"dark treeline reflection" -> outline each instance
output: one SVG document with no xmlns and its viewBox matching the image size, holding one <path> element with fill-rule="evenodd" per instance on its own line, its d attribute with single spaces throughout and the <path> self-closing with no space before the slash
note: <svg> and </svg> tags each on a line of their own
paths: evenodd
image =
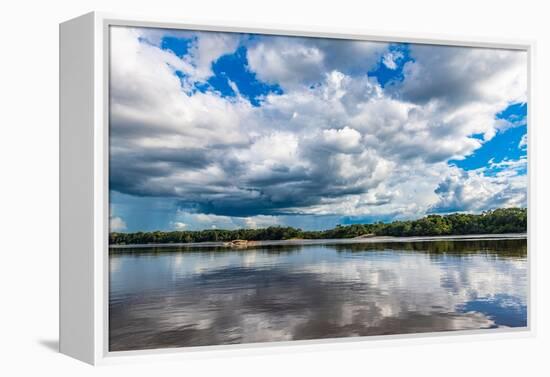
<svg viewBox="0 0 550 377">
<path fill-rule="evenodd" d="M 488 254 L 496 254 L 501 256 L 520 257 L 525 257 L 527 254 L 527 239 L 514 239 L 512 240 L 500 240 L 496 242 L 493 240 L 466 240 L 462 241 L 450 240 L 403 242 L 388 242 L 366 243 L 344 244 L 337 244 L 329 246 L 339 251 L 350 252 L 376 251 L 385 250 L 408 251 L 430 253 L 461 254 L 485 252 Z"/>
<path fill-rule="evenodd" d="M 359 242 L 355 243 L 349 242 L 343 243 L 327 240 L 323 247 L 335 249 L 336 251 L 353 252 L 379 251 L 384 250 L 407 251 L 430 253 L 463 254 L 485 252 L 489 254 L 497 254 L 502 256 L 525 257 L 527 253 L 527 239 L 510 239 L 508 240 L 471 240 L 448 240 L 426 241 L 395 242 Z M 110 248 L 110 254 L 157 254 L 195 252 L 208 253 L 216 253 L 232 251 L 239 253 L 244 253 L 261 250 L 263 252 L 271 254 L 279 254 L 297 252 L 304 248 L 311 248 L 318 247 L 318 245 L 298 244 L 269 244 L 252 246 L 239 249 L 232 249 L 225 246 L 193 247 L 188 246 L 123 248 Z"/>
<path fill-rule="evenodd" d="M 110 248 L 110 254 L 160 254 L 183 253 L 196 253 L 198 252 L 203 254 L 214 253 L 222 253 L 231 251 L 237 253 L 246 253 L 253 251 L 261 250 L 263 252 L 271 254 L 280 254 L 296 252 L 309 245 L 293 244 L 295 245 L 261 245 L 238 248 L 233 248 L 226 246 L 211 246 L 205 247 L 177 246 L 149 247 L 144 247 Z"/>
</svg>

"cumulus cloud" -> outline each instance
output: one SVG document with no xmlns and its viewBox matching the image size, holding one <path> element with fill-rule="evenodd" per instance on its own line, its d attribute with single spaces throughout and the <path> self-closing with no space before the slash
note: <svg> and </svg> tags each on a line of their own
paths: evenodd
<svg viewBox="0 0 550 377">
<path fill-rule="evenodd" d="M 385 43 L 362 41 L 343 41 L 327 39 L 292 37 L 262 37 L 248 49 L 247 56 L 250 69 L 256 73 L 260 79 L 267 82 L 279 84 L 285 88 L 295 88 L 296 86 L 317 84 L 323 80 L 325 73 L 337 69 L 347 74 L 360 73 L 364 74 L 375 65 L 387 46 Z"/>
<path fill-rule="evenodd" d="M 450 175 L 445 178 L 434 191 L 440 198 L 430 209 L 434 212 L 449 212 L 462 211 L 477 212 L 487 209 L 503 207 L 527 207 L 527 183 L 525 177 L 518 174 L 518 170 L 526 167 L 526 159 L 521 159 L 516 161 L 506 161 L 499 163 L 491 163 L 488 169 L 495 169 L 499 172 L 492 176 L 485 176 L 482 171 L 472 171 L 468 172 L 453 168 Z"/>
<path fill-rule="evenodd" d="M 182 222 L 176 221 L 174 222 L 172 222 L 172 228 L 175 230 L 180 230 L 178 231 L 185 230 L 188 226 L 188 224 Z"/>
<path fill-rule="evenodd" d="M 523 51 L 488 49 L 478 48 L 422 45 L 410 46 L 411 55 L 414 60 L 407 62 L 404 69 L 405 79 L 400 89 L 401 97 L 416 103 L 425 103 L 436 99 L 450 106 L 456 106 L 471 102 L 492 103 L 499 103 L 500 107 L 496 111 L 502 110 L 509 103 L 524 102 L 526 98 L 527 63 L 527 54 Z"/>
<path fill-rule="evenodd" d="M 188 212 L 181 209 L 176 211 L 176 217 L 177 221 L 172 221 L 172 228 L 175 230 L 189 230 L 212 229 L 260 228 L 279 225 L 282 225 L 279 218 L 275 216 L 260 215 L 244 217 L 236 217 L 199 213 Z"/>
<path fill-rule="evenodd" d="M 198 32 L 194 40 L 195 42 L 192 46 L 188 56 L 183 59 L 187 60 L 194 68 L 195 79 L 200 80 L 206 79 L 213 75 L 212 68 L 211 70 L 212 63 L 222 56 L 234 52 L 238 45 L 240 36 L 237 34 L 209 32 Z"/>
<path fill-rule="evenodd" d="M 190 33 L 180 36 L 190 40 L 189 52 L 182 57 L 160 47 L 161 36 L 148 29 L 113 28 L 111 32 L 110 185 L 112 190 L 130 195 L 166 198 L 176 201 L 179 210 L 173 223 L 187 224 L 187 230 L 195 226 L 224 228 L 249 227 L 277 224 L 286 216 L 322 215 L 327 216 L 418 216 L 430 211 L 468 210 L 480 211 L 494 206 L 525 205 L 526 180 L 519 167 L 510 162 L 481 171 L 465 171 L 450 165 L 448 161 L 468 158 L 501 130 L 515 125 L 496 116 L 510 104 L 525 101 L 526 85 L 526 58 L 524 52 L 487 49 L 410 45 L 412 59 L 404 65 L 402 82 L 383 89 L 367 72 L 378 64 L 397 70 L 396 60 L 404 58 L 402 53 L 382 43 L 265 36 L 250 38 L 242 35 L 217 33 Z M 205 82 L 212 74 L 211 65 L 222 55 L 234 52 L 240 46 L 246 47 L 249 71 L 260 81 L 280 85 L 284 91 L 265 95 L 259 106 L 253 106 L 244 96 L 225 96 L 213 90 L 197 90 L 196 83 Z"/>
<path fill-rule="evenodd" d="M 244 224 L 246 228 L 250 228 L 254 229 L 259 228 L 265 228 L 265 227 L 281 225 L 278 218 L 274 216 L 257 215 L 259 216 L 248 217 L 244 219 Z"/>
<path fill-rule="evenodd" d="M 343 153 L 351 152 L 360 150 L 360 146 L 361 134 L 357 131 L 347 126 L 341 129 L 330 129 L 322 131 L 322 141 L 324 142 L 319 145 L 323 148 L 334 150 Z"/>
<path fill-rule="evenodd" d="M 285 87 L 296 85 L 296 83 L 309 83 L 314 82 L 322 76 L 323 68 L 324 53 L 319 48 L 303 42 L 307 41 L 299 38 L 278 38 L 271 42 L 264 41 L 258 43 L 252 48 L 248 50 L 247 56 L 250 68 L 255 72 L 262 81 L 273 83 L 280 83 Z"/>
<path fill-rule="evenodd" d="M 123 231 L 127 229 L 127 226 L 124 220 L 120 217 L 116 216 L 112 216 L 109 220 L 110 226 L 110 231 L 118 232 Z"/>
<path fill-rule="evenodd" d="M 234 52 L 238 45 L 242 35 L 235 33 L 225 33 L 202 31 L 191 31 L 172 29 L 144 28 L 118 27 L 111 27 L 111 37 L 117 38 L 123 34 L 130 33 L 137 35 L 140 41 L 145 41 L 149 44 L 159 49 L 161 48 L 163 39 L 167 37 L 181 40 L 187 42 L 188 46 L 185 55 L 179 56 L 173 51 L 167 52 L 177 56 L 184 64 L 183 66 L 179 64 L 175 65 L 179 68 L 194 81 L 199 81 L 207 79 L 213 75 L 212 68 L 212 63 L 222 56 Z"/>
<path fill-rule="evenodd" d="M 483 134 L 486 141 L 491 139 L 496 131 L 511 126 L 506 120 L 497 119 L 496 114 L 511 104 L 526 102 L 527 72 L 527 54 L 523 51 L 424 45 L 411 45 L 410 54 L 413 59 L 405 64 L 404 71 L 405 80 L 395 90 L 402 99 L 416 104 L 429 105 L 435 113 L 441 116 L 439 127 L 442 132 L 449 134 L 461 133 L 459 136 L 477 134 Z"/>
</svg>

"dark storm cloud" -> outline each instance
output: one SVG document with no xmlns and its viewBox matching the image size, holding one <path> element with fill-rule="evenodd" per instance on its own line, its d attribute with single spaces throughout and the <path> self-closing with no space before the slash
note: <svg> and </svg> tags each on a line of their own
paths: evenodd
<svg viewBox="0 0 550 377">
<path fill-rule="evenodd" d="M 354 130 L 346 128 L 338 130 L 328 130 L 310 135 L 300 140 L 293 159 L 277 161 L 266 164 L 262 156 L 252 155 L 244 159 L 240 153 L 251 149 L 252 145 L 224 145 L 222 149 L 211 146 L 199 148 L 188 147 L 178 148 L 152 147 L 138 147 L 139 152 L 133 151 L 130 140 L 141 140 L 141 134 L 113 138 L 111 161 L 111 189 L 128 194 L 142 196 L 165 196 L 179 199 L 181 209 L 192 208 L 193 212 L 229 216 L 280 215 L 295 213 L 306 213 L 305 208 L 352 195 L 360 195 L 377 186 L 383 178 L 375 176 L 380 163 L 374 152 L 365 151 L 359 142 L 361 134 Z M 267 142 L 266 148 L 286 148 L 285 144 L 275 145 Z M 260 138 L 252 142 L 261 143 L 264 139 Z M 271 153 L 260 149 L 259 153 Z M 117 127 L 118 123 L 113 123 L 113 128 Z"/>
<path fill-rule="evenodd" d="M 207 150 L 198 148 L 182 149 L 159 148 L 155 149 L 142 150 L 138 152 L 130 150 L 119 151 L 110 154 L 110 188 L 117 191 L 124 193 L 141 196 L 151 196 L 174 195 L 171 191 L 151 183 L 160 178 L 170 176 L 179 169 L 202 169 L 209 165 L 211 161 L 208 156 L 211 152 Z"/>
</svg>

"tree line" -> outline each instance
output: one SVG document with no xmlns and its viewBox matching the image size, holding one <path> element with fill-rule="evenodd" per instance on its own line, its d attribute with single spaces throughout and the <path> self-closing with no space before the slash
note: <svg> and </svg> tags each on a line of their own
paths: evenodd
<svg viewBox="0 0 550 377">
<path fill-rule="evenodd" d="M 306 231 L 298 228 L 278 226 L 256 229 L 238 229 L 234 230 L 214 229 L 191 231 L 160 231 L 127 233 L 111 232 L 109 238 L 110 245 L 119 245 L 163 243 L 220 242 L 227 242 L 238 239 L 250 241 L 299 239 L 332 239 L 351 238 L 363 236 L 427 236 L 450 235 L 483 234 L 521 233 L 527 232 L 527 208 L 503 208 L 483 212 L 479 214 L 456 213 L 445 215 L 439 215 L 431 214 L 416 220 L 396 221 L 389 223 L 378 222 L 370 224 L 338 225 L 332 229 L 317 231 Z"/>
</svg>

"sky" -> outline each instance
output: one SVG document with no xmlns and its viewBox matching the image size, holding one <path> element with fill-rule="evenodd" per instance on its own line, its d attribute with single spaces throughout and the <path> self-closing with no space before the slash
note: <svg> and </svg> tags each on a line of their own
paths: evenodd
<svg viewBox="0 0 550 377">
<path fill-rule="evenodd" d="M 310 230 L 331 228 L 335 225 L 418 218 L 425 215 L 458 212 L 476 213 L 500 207 L 527 207 L 527 56 L 525 51 L 248 34 L 188 31 L 150 28 L 111 27 L 110 62 L 110 231 L 133 232 L 137 231 L 257 228 L 271 226 L 292 226 Z"/>
</svg>

